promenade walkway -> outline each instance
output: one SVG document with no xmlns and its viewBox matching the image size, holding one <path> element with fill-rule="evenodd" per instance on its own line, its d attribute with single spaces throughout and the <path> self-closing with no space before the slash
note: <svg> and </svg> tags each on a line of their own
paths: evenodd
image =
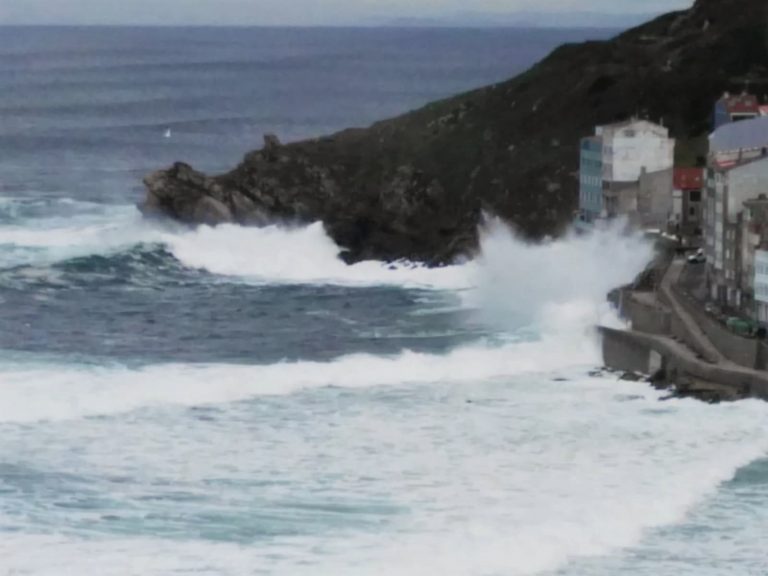
<svg viewBox="0 0 768 576">
<path fill-rule="evenodd" d="M 626 338 L 653 350 L 666 357 L 674 359 L 675 366 L 690 376 L 739 390 L 748 389 L 752 395 L 768 399 L 768 372 L 749 369 L 733 362 L 724 356 L 712 342 L 695 319 L 686 309 L 673 288 L 679 280 L 685 265 L 684 260 L 674 260 L 668 267 L 660 283 L 658 297 L 684 327 L 687 337 L 685 343 L 670 335 L 653 334 L 634 331 L 624 332 L 609 330 L 603 330 L 618 339 Z"/>
<path fill-rule="evenodd" d="M 671 308 L 674 315 L 684 324 L 686 331 L 693 340 L 690 345 L 708 362 L 725 364 L 730 362 L 714 345 L 696 321 L 680 302 L 672 287 L 678 283 L 686 262 L 677 258 L 669 266 L 661 282 L 660 289 L 666 304 Z"/>
</svg>

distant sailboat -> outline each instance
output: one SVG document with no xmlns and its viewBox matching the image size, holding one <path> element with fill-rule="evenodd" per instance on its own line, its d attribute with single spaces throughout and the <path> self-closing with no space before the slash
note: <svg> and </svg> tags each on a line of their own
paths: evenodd
<svg viewBox="0 0 768 576">
<path fill-rule="evenodd" d="M 168 139 L 171 138 L 172 134 L 172 132 L 170 128 L 169 128 L 165 130 L 164 137 Z"/>
</svg>

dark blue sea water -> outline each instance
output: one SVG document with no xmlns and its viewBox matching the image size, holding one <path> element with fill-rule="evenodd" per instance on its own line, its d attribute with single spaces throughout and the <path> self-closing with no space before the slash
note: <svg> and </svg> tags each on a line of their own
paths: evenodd
<svg viewBox="0 0 768 576">
<path fill-rule="evenodd" d="M 388 314 L 392 306 L 406 311 L 420 299 L 419 292 L 373 288 L 387 313 L 369 308 L 365 291 L 300 285 L 288 288 L 290 305 L 278 315 L 272 314 L 275 298 L 284 288 L 225 285 L 209 274 L 185 266 L 144 229 L 133 205 L 142 198 L 141 177 L 180 158 L 211 172 L 229 170 L 270 131 L 289 141 L 367 124 L 457 92 L 501 80 L 518 73 L 560 43 L 608 33 L 587 31 L 268 29 L 5 28 L 0 31 L 0 209 L 4 295 L 10 313 L 0 317 L 0 346 L 10 349 L 140 359 L 189 361 L 324 358 L 371 349 L 393 351 L 406 347 L 445 349 L 463 339 L 453 334 L 435 341 L 407 336 L 424 330 L 423 321 L 403 321 Z M 273 337 L 311 308 L 319 295 L 325 315 L 313 316 L 311 330 L 338 335 L 338 344 L 287 329 L 286 341 Z M 354 316 L 368 319 L 364 337 L 358 338 L 334 318 L 342 305 Z M 369 332 L 400 322 L 400 338 L 372 342 Z M 450 320 L 429 318 L 443 332 Z"/>
<path fill-rule="evenodd" d="M 768 561 L 763 535 L 768 532 L 767 409 L 759 402 L 713 407 L 689 401 L 658 402 L 659 394 L 644 385 L 588 374 L 601 360 L 592 325 L 612 319 L 602 303 L 607 290 L 632 278 L 650 254 L 643 242 L 611 233 L 527 247 L 499 224 L 486 233 L 479 260 L 434 271 L 402 263 L 393 269 L 374 262 L 345 266 L 319 224 L 300 229 L 187 228 L 143 220 L 136 210 L 143 175 L 181 158 L 212 173 L 229 169 L 269 131 L 289 141 L 373 122 L 451 94 L 509 78 L 561 43 L 608 35 L 600 30 L 0 28 L 0 575 L 207 575 L 504 576 L 547 574 L 564 576 L 764 574 Z"/>
</svg>

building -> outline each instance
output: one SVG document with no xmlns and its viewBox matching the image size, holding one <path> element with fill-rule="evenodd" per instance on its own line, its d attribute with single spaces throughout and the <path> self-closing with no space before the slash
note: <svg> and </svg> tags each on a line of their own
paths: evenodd
<svg viewBox="0 0 768 576">
<path fill-rule="evenodd" d="M 761 117 L 750 120 L 724 125 L 713 132 L 709 138 L 709 154 L 708 163 L 723 167 L 733 166 L 768 154 L 768 117 Z"/>
<path fill-rule="evenodd" d="M 580 178 L 580 219 L 586 223 L 601 218 L 628 215 L 639 222 L 646 216 L 655 222 L 659 221 L 659 214 L 645 214 L 641 211 L 647 208 L 655 210 L 665 202 L 671 205 L 671 172 L 674 162 L 675 140 L 671 139 L 667 128 L 645 120 L 632 119 L 628 121 L 596 128 L 594 136 L 583 139 L 581 143 Z M 669 187 L 661 192 L 669 196 L 668 200 L 658 198 L 657 186 L 666 176 L 650 176 L 669 170 Z M 641 178 L 645 174 L 645 189 L 641 185 Z"/>
<path fill-rule="evenodd" d="M 761 193 L 758 197 L 744 202 L 741 218 L 741 265 L 739 273 L 742 293 L 742 307 L 754 320 L 759 320 L 761 311 L 766 319 L 762 322 L 768 322 L 768 267 L 763 255 L 758 258 L 758 252 L 763 250 L 768 256 L 768 196 Z"/>
<path fill-rule="evenodd" d="M 753 288 L 754 294 L 754 319 L 764 326 L 768 325 L 768 249 L 758 249 L 755 253 L 755 268 Z"/>
<path fill-rule="evenodd" d="M 744 203 L 768 191 L 768 156 L 753 159 L 740 164 L 722 166 L 714 162 L 710 163 L 706 185 L 704 220 L 705 252 L 707 257 L 707 282 L 711 298 L 721 304 L 735 308 L 741 308 L 744 284 L 742 280 L 743 239 L 742 234 Z"/>
<path fill-rule="evenodd" d="M 586 222 L 591 222 L 600 217 L 603 211 L 603 159 L 602 138 L 595 136 L 583 138 L 581 142 L 580 163 L 580 208 L 582 220 Z"/>
<path fill-rule="evenodd" d="M 603 217 L 611 219 L 623 216 L 631 217 L 637 213 L 638 208 L 639 180 L 632 182 L 604 182 L 602 193 L 604 210 L 603 211 Z"/>
<path fill-rule="evenodd" d="M 735 95 L 726 93 L 715 103 L 714 120 L 714 128 L 717 129 L 724 125 L 758 117 L 760 114 L 760 103 L 756 96 L 746 93 Z"/>
<path fill-rule="evenodd" d="M 666 231 L 670 223 L 673 211 L 673 190 L 674 170 L 671 166 L 665 169 L 651 172 L 643 171 L 640 176 L 639 182 L 636 212 L 634 218 L 637 225 L 642 228 Z"/>
<path fill-rule="evenodd" d="M 670 138 L 668 128 L 643 120 L 632 120 L 625 122 L 596 128 L 596 135 L 602 139 L 603 147 L 603 181 L 610 183 L 637 182 L 644 169 L 647 172 L 655 172 L 672 168 L 674 163 L 675 140 Z"/>
<path fill-rule="evenodd" d="M 675 168 L 673 179 L 673 207 L 672 211 L 674 223 L 681 234 L 692 236 L 701 236 L 702 216 L 702 193 L 704 186 L 705 169 L 701 168 Z"/>
</svg>

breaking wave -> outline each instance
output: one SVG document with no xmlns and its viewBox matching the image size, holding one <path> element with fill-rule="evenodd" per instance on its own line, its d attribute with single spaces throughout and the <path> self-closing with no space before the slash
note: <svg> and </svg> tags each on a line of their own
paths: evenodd
<svg viewBox="0 0 768 576">
<path fill-rule="evenodd" d="M 590 326 L 611 320 L 606 314 L 606 297 L 610 291 L 633 281 L 653 257 L 653 244 L 641 234 L 627 232 L 623 222 L 617 221 L 614 226 L 595 230 L 587 234 L 572 232 L 561 238 L 537 243 L 524 242 L 502 223 L 494 219 L 481 232 L 481 254 L 471 273 L 476 291 L 469 299 L 485 312 L 485 320 L 501 326 L 519 325 L 521 321 L 562 331 L 569 326 Z"/>
<path fill-rule="evenodd" d="M 483 256 L 474 263 L 435 270 L 412 268 L 390 270 L 375 262 L 348 267 L 335 258 L 336 249 L 318 225 L 296 230 L 226 227 L 163 235 L 169 251 L 185 266 L 249 278 L 258 273 L 264 281 L 385 283 L 467 288 L 467 305 L 480 311 L 485 320 L 507 327 L 511 343 L 499 345 L 480 343 L 440 355 L 404 351 L 398 356 L 350 355 L 327 363 L 307 362 L 283 363 L 261 366 L 207 365 L 160 365 L 136 369 L 122 368 L 47 366 L 35 370 L 7 363 L 0 368 L 3 381 L 12 385 L 0 389 L 0 421 L 54 419 L 123 412 L 154 405 L 226 403 L 265 394 L 288 394 L 304 389 L 324 387 L 364 387 L 424 383 L 467 382 L 600 364 L 601 358 L 594 326 L 611 318 L 605 299 L 608 289 L 631 280 L 650 258 L 650 248 L 642 239 L 613 230 L 536 245 L 525 244 L 497 222 L 483 230 Z M 55 397 L 50 395 L 51 387 L 59 391 Z"/>
<path fill-rule="evenodd" d="M 139 421 L 142 427 L 140 446 L 123 448 L 135 459 L 161 468 L 169 459 L 165 443 L 145 440 L 161 438 L 195 449 L 188 407 L 217 406 L 224 414 L 222 426 L 205 432 L 205 445 L 235 462 L 246 462 L 231 437 L 238 418 L 227 419 L 226 412 L 261 398 L 294 395 L 289 404 L 314 419 L 317 403 L 330 402 L 346 439 L 370 433 L 367 400 L 349 400 L 375 390 L 397 390 L 396 401 L 373 403 L 387 425 L 375 427 L 375 438 L 361 454 L 335 453 L 328 466 L 359 466 L 381 467 L 385 485 L 408 510 L 384 530 L 354 532 L 348 539 L 309 535 L 276 543 L 289 553 L 279 554 L 262 541 L 245 546 L 202 539 L 171 541 L 128 533 L 42 535 L 18 532 L 0 541 L 0 557 L 17 570 L 54 574 L 63 561 L 83 574 L 120 574 L 127 556 L 148 576 L 171 572 L 242 576 L 258 565 L 269 573 L 383 576 L 388 574 L 465 576 L 483 574 L 533 575 L 567 566 L 574 558 L 604 555 L 640 542 L 650 529 L 683 521 L 692 508 L 742 467 L 766 453 L 768 441 L 764 428 L 765 405 L 755 402 L 716 407 L 676 399 L 660 407 L 659 393 L 641 383 L 616 382 L 586 375 L 601 359 L 594 323 L 610 316 L 604 304 L 606 291 L 633 278 L 651 256 L 651 247 L 640 238 L 611 230 L 534 245 L 525 244 L 497 222 L 483 230 L 482 257 L 469 264 L 437 270 L 369 264 L 347 267 L 336 259 L 336 249 L 318 225 L 296 230 L 225 227 L 176 232 L 158 228 L 134 229 L 133 247 L 138 239 L 158 244 L 185 267 L 248 282 L 391 284 L 461 290 L 486 321 L 509 327 L 509 341 L 500 345 L 480 341 L 439 355 L 406 351 L 390 356 L 360 354 L 323 362 L 286 362 L 264 365 L 206 364 L 159 364 L 140 367 L 48 361 L 33 357 L 0 359 L 0 426 L 11 431 L 19 424 L 48 422 L 56 430 L 82 430 L 85 435 L 116 425 L 124 432 Z M 299 448 L 315 450 L 314 426 L 293 418 L 267 421 L 261 432 L 277 434 L 282 458 Z M 389 453 L 379 445 L 408 437 L 407 456 Z M 77 248 L 92 250 L 80 265 L 94 266 L 95 235 Z M 47 236 L 53 245 L 68 235 L 58 236 Z M 179 522 L 173 530 L 195 530 Z M 354 413 L 334 411 L 341 403 Z M 308 400 L 304 392 L 325 391 Z M 409 484 L 415 466 L 418 485 Z M 100 445 L 105 459 L 114 452 Z"/>
<path fill-rule="evenodd" d="M 6 214 L 14 215 L 14 221 L 4 225 L 0 219 L 0 268 L 31 266 L 50 266 L 69 260 L 99 256 L 95 263 L 104 263 L 103 257 L 117 257 L 125 251 L 167 251 L 185 267 L 227 277 L 233 280 L 259 284 L 331 284 L 349 286 L 391 285 L 432 289 L 459 289 L 467 286 L 466 270 L 461 265 L 435 269 L 404 262 L 389 264 L 365 262 L 349 266 L 338 258 L 339 249 L 325 233 L 320 222 L 304 227 L 288 228 L 275 225 L 261 228 L 226 225 L 214 228 L 203 226 L 193 229 L 145 221 L 133 206 L 101 206 L 85 203 L 82 212 L 60 215 L 61 203 L 54 206 L 46 205 L 48 211 L 19 206 L 17 202 L 6 202 Z"/>
<path fill-rule="evenodd" d="M 2 205 L 7 221 L 0 220 L 0 268 L 10 268 L 20 266 L 46 266 L 71 259 L 97 255 L 107 255 L 130 249 L 138 244 L 153 240 L 159 232 L 153 225 L 145 221 L 134 206 L 113 206 L 68 200 L 27 202 L 7 199 Z"/>
<path fill-rule="evenodd" d="M 355 388 L 433 383 L 469 382 L 579 366 L 588 368 L 600 361 L 596 338 L 587 338 L 578 343 L 552 335 L 543 342 L 519 343 L 496 347 L 480 345 L 459 348 L 443 356 L 406 351 L 391 357 L 364 354 L 344 357 L 328 362 L 299 362 L 254 366 L 247 365 L 183 364 L 155 365 L 135 369 L 119 366 L 74 366 L 67 364 L 43 364 L 32 368 L 28 362 L 17 364 L 8 361 L 0 364 L 0 377 L 5 385 L 0 388 L 0 422 L 21 422 L 45 420 L 65 420 L 91 416 L 114 414 L 150 407 L 173 405 L 189 406 L 230 403 L 264 395 L 285 395 L 304 390 L 328 387 Z"/>
<path fill-rule="evenodd" d="M 163 236 L 163 240 L 175 257 L 187 267 L 205 270 L 211 273 L 244 279 L 251 282 L 276 283 L 336 284 L 353 286 L 388 285 L 441 289 L 458 289 L 468 287 L 467 266 L 458 265 L 441 268 L 432 268 L 406 263 L 385 264 L 371 261 L 348 265 L 338 258 L 339 248 L 326 234 L 320 222 L 301 228 L 288 228 L 277 226 L 257 228 L 226 225 L 215 228 L 203 227 L 189 233 Z"/>
<path fill-rule="evenodd" d="M 243 282 L 261 284 L 331 284 L 349 286 L 369 286 L 384 285 L 445 290 L 462 290 L 480 285 L 483 289 L 482 301 L 493 304 L 493 316 L 514 314 L 531 310 L 528 297 L 544 298 L 553 305 L 585 298 L 595 301 L 613 287 L 630 280 L 648 259 L 650 251 L 640 238 L 620 233 L 618 229 L 600 231 L 584 236 L 572 235 L 560 240 L 533 245 L 521 241 L 499 222 L 491 222 L 482 232 L 482 256 L 476 261 L 439 268 L 430 268 L 406 262 L 387 264 L 372 261 L 348 265 L 338 258 L 339 249 L 326 234 L 321 223 L 300 227 L 269 226 L 261 228 L 226 225 L 214 228 L 203 226 L 191 229 L 145 221 L 133 206 L 109 206 L 73 201 L 27 203 L 7 200 L 0 207 L 11 223 L 0 221 L 0 268 L 53 266 L 70 261 L 91 258 L 92 265 L 110 268 L 108 258 L 125 259 L 125 254 L 152 253 L 145 259 L 148 263 L 170 253 L 183 267 Z"/>
</svg>

